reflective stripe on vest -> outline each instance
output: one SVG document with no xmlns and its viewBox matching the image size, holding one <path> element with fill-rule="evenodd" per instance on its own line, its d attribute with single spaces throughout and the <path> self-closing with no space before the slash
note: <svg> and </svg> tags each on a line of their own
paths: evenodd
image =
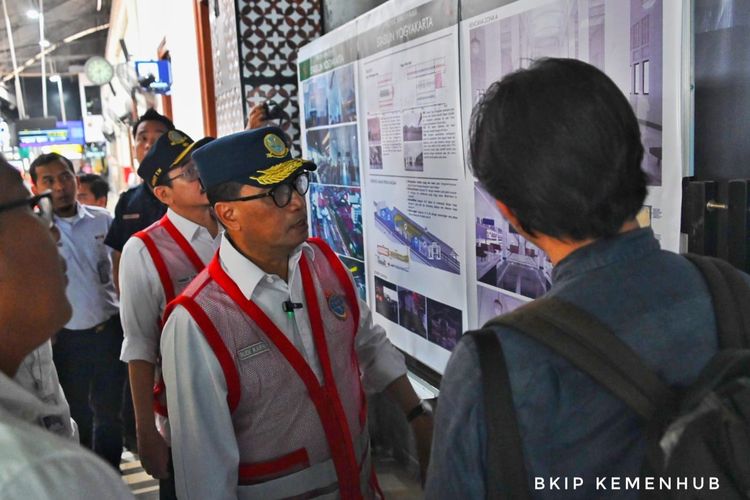
<svg viewBox="0 0 750 500">
<path fill-rule="evenodd" d="M 331 459 L 311 466 L 302 470 L 276 479 L 253 485 L 240 485 L 238 491 L 240 498 L 257 499 L 269 499 L 286 498 L 304 495 L 305 498 L 318 498 L 327 494 L 333 494 L 332 498 L 339 498 L 339 485 L 334 461 Z M 370 480 L 371 470 L 369 443 L 369 432 L 362 432 L 355 443 L 355 452 L 359 459 L 359 476 L 362 484 L 368 484 Z"/>
<path fill-rule="evenodd" d="M 169 303 L 187 286 L 194 276 L 191 272 L 199 273 L 205 266 L 193 247 L 165 214 L 162 218 L 147 228 L 132 235 L 139 238 L 144 244 L 156 268 L 165 296 L 165 304 Z M 154 412 L 164 417 L 168 416 L 166 401 L 166 389 L 161 376 L 160 363 L 157 359 L 153 392 L 153 408 Z M 160 332 L 163 324 L 160 320 L 158 326 Z"/>
<path fill-rule="evenodd" d="M 192 267 L 197 275 L 205 266 L 203 262 L 190 244 L 169 219 L 165 214 L 161 219 L 142 231 L 137 232 L 133 236 L 142 240 L 157 270 L 165 295 L 165 304 L 171 302 L 190 282 L 180 282 L 181 274 Z M 162 253 L 166 251 L 170 252 L 166 256 Z M 181 252 L 176 251 L 178 248 Z"/>
</svg>

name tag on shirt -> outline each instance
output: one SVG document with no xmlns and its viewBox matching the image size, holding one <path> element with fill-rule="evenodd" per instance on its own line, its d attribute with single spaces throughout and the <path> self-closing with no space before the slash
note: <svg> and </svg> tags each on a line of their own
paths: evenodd
<svg viewBox="0 0 750 500">
<path fill-rule="evenodd" d="M 263 341 L 253 344 L 238 351 L 238 356 L 239 360 L 244 361 L 258 355 L 270 350 L 267 344 Z"/>
</svg>

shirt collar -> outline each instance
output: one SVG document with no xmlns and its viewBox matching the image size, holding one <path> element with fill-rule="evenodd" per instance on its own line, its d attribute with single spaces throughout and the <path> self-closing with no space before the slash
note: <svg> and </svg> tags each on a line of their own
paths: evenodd
<svg viewBox="0 0 750 500">
<path fill-rule="evenodd" d="M 0 406 L 17 417 L 28 422 L 37 423 L 42 416 L 49 415 L 56 413 L 62 413 L 62 409 L 61 405 L 56 405 L 44 402 L 34 394 L 30 392 L 4 373 L 0 371 Z"/>
<path fill-rule="evenodd" d="M 56 222 L 63 220 L 67 221 L 72 224 L 76 223 L 85 217 L 94 218 L 93 214 L 86 207 L 86 205 L 79 203 L 81 202 L 76 201 L 76 212 L 74 216 L 68 217 L 61 217 L 55 214 L 54 216 Z"/>
<path fill-rule="evenodd" d="M 210 234 L 206 228 L 178 214 L 170 208 L 168 208 L 167 213 L 168 218 L 187 241 L 192 242 L 204 231 L 210 238 Z"/>
<path fill-rule="evenodd" d="M 269 274 L 260 269 L 258 266 L 246 257 L 236 248 L 229 237 L 225 235 L 220 245 L 219 254 L 221 264 L 223 269 L 234 282 L 235 282 L 246 299 L 250 300 L 259 284 L 268 276 L 278 276 Z M 303 250 L 308 259 L 314 259 L 314 252 L 312 248 L 308 243 L 304 242 L 296 248 L 289 256 L 289 280 L 293 276 L 298 266 Z"/>
<path fill-rule="evenodd" d="M 586 272 L 620 262 L 639 259 L 648 254 L 660 250 L 660 246 L 651 228 L 643 228 L 622 233 L 610 238 L 603 238 L 576 250 L 561 260 L 553 270 L 552 275 L 553 283 L 558 284 Z"/>
</svg>

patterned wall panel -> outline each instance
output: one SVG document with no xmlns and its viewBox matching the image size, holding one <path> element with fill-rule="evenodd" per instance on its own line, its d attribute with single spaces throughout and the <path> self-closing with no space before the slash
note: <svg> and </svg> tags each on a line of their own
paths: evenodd
<svg viewBox="0 0 750 500">
<path fill-rule="evenodd" d="M 239 47 L 241 66 L 241 82 L 246 114 L 253 105 L 269 100 L 282 106 L 285 114 L 285 129 L 292 137 L 299 152 L 299 119 L 297 79 L 297 52 L 300 46 L 321 35 L 321 0 L 236 0 L 238 16 L 236 29 L 239 36 Z"/>
<path fill-rule="evenodd" d="M 213 54 L 213 67 L 215 87 L 216 103 L 217 135 L 221 136 L 243 130 L 245 122 L 243 93 L 240 77 L 240 61 L 238 48 L 237 25 L 237 18 L 234 0 L 210 0 L 210 11 L 211 39 Z"/>
</svg>

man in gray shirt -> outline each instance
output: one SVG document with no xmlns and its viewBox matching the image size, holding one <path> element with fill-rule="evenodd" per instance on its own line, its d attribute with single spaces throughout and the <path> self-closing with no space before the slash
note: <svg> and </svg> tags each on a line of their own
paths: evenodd
<svg viewBox="0 0 750 500">
<path fill-rule="evenodd" d="M 119 358 L 123 335 L 118 313 L 118 302 L 112 275 L 111 250 L 103 243 L 113 219 L 107 209 L 81 205 L 77 200 L 78 181 L 70 161 L 62 155 L 51 153 L 38 156 L 31 164 L 32 189 L 35 194 L 50 190 L 55 222 L 61 237 L 58 246 L 67 266 L 68 283 L 66 294 L 73 308 L 73 315 L 56 337 L 53 347 L 54 360 L 60 382 L 70 405 L 71 415 L 78 425 L 81 442 L 118 469 L 122 450 L 122 423 L 120 415 L 126 368 Z"/>
</svg>

